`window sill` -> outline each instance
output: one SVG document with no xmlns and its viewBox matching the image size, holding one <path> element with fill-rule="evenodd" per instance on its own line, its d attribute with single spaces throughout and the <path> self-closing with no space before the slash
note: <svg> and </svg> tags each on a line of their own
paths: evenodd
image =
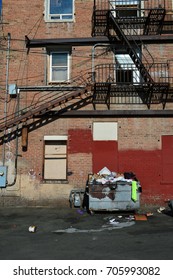
<svg viewBox="0 0 173 280">
<path fill-rule="evenodd" d="M 42 180 L 41 183 L 44 184 L 67 184 L 70 183 L 66 180 Z"/>
<path fill-rule="evenodd" d="M 53 20 L 49 19 L 47 19 L 46 18 L 45 23 L 73 23 L 74 21 L 74 19 L 68 19 L 70 20 L 65 19 L 61 20 L 55 20 L 51 19 Z"/>
<path fill-rule="evenodd" d="M 48 82 L 48 85 L 54 85 L 52 86 L 58 85 L 56 86 L 67 85 L 71 83 L 69 81 L 65 82 L 60 82 L 62 81 L 58 82 L 58 81 L 53 82 L 55 81 L 52 81 Z"/>
</svg>

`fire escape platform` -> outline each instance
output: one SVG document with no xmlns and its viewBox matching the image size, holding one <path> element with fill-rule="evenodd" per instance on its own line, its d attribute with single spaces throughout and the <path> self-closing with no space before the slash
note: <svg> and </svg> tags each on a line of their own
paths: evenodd
<svg viewBox="0 0 173 280">
<path fill-rule="evenodd" d="M 104 82 L 106 83 L 100 82 L 96 83 L 95 82 L 93 98 L 93 102 L 94 108 L 96 108 L 96 104 L 106 104 L 109 110 L 110 109 L 111 99 L 112 98 L 114 98 L 118 100 L 113 102 L 117 104 L 139 104 L 137 105 L 147 104 L 148 108 L 152 104 L 162 104 L 165 108 L 165 104 L 169 102 L 173 102 L 173 89 L 169 87 L 169 83 L 154 83 L 153 86 L 152 91 L 149 91 L 150 87 L 146 83 L 136 84 L 137 85 L 131 84 L 127 84 L 129 83 L 123 84 L 110 83 Z M 125 100 L 124 103 L 123 103 L 121 99 Z"/>
<path fill-rule="evenodd" d="M 121 27 L 126 25 L 129 30 L 136 29 L 137 29 L 139 33 L 138 35 L 142 35 L 140 36 L 146 35 L 150 36 L 154 35 L 155 36 L 154 32 L 151 32 L 151 27 L 153 30 L 153 27 L 157 28 L 158 34 L 166 35 L 167 34 L 173 34 L 173 24 L 172 17 L 170 21 L 170 16 L 169 14 L 167 19 L 166 11 L 164 9 L 158 8 L 160 9 L 154 8 L 156 9 L 151 9 L 147 16 L 141 16 L 143 17 L 138 16 L 136 17 L 116 17 L 116 19 L 118 23 Z M 93 22 L 92 31 L 91 35 L 94 37 L 95 36 L 102 36 L 106 35 L 107 29 L 107 25 L 108 21 L 109 13 L 113 13 L 115 12 L 109 9 L 105 10 L 99 10 L 95 9 L 93 13 L 92 22 Z"/>
</svg>

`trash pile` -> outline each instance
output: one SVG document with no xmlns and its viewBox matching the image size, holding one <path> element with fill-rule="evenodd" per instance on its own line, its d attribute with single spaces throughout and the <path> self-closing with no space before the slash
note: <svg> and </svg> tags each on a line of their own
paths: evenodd
<svg viewBox="0 0 173 280">
<path fill-rule="evenodd" d="M 134 215 L 130 215 L 131 214 L 127 215 L 120 215 L 112 217 L 109 216 L 105 218 L 106 222 L 106 223 L 102 225 L 102 228 L 109 229 L 115 229 L 127 227 L 135 225 L 135 219 Z"/>
<path fill-rule="evenodd" d="M 107 167 L 105 167 L 98 172 L 99 173 L 89 174 L 88 180 L 90 184 L 94 183 L 103 184 L 113 184 L 119 181 L 131 182 L 132 180 L 139 181 L 136 179 L 136 175 L 132 172 L 119 173 L 110 171 Z"/>
<path fill-rule="evenodd" d="M 125 214 L 127 215 L 120 215 L 113 217 L 109 217 L 108 220 L 108 224 L 114 226 L 118 226 L 122 223 L 134 221 L 147 221 L 147 215 L 145 214 L 133 214 L 135 215 L 129 214 L 130 215 Z"/>
<path fill-rule="evenodd" d="M 157 209 L 158 214 L 159 213 L 163 213 L 163 211 L 167 208 L 163 207 L 161 207 Z"/>
<path fill-rule="evenodd" d="M 32 233 L 35 233 L 37 229 L 38 228 L 34 225 L 30 225 L 32 226 L 29 226 L 28 231 Z"/>
</svg>

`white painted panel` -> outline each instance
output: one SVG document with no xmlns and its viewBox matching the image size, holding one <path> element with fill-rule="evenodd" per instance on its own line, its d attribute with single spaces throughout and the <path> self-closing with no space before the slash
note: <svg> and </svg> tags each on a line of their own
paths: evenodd
<svg viewBox="0 0 173 280">
<path fill-rule="evenodd" d="M 93 140 L 98 140 L 103 141 L 103 140 L 107 141 L 114 140 L 118 140 L 117 123 L 118 122 L 94 122 L 93 125 Z"/>
<path fill-rule="evenodd" d="M 66 159 L 45 159 L 44 172 L 44 179 L 51 180 L 61 180 L 66 179 Z"/>
<path fill-rule="evenodd" d="M 44 139 L 45 140 L 54 140 L 52 141 L 57 140 L 66 140 L 69 138 L 67 136 L 59 135 L 48 135 L 46 136 L 45 134 Z"/>
<path fill-rule="evenodd" d="M 55 159 L 53 158 L 57 159 L 64 158 L 65 159 L 66 157 L 67 159 L 66 154 L 57 154 L 59 155 L 55 154 L 45 154 L 45 159 L 49 159 L 47 158 L 51 159 Z"/>
<path fill-rule="evenodd" d="M 56 144 L 58 145 L 45 145 L 45 156 L 48 155 L 55 155 L 66 154 L 67 148 L 67 146 L 65 145 L 60 145 Z"/>
</svg>

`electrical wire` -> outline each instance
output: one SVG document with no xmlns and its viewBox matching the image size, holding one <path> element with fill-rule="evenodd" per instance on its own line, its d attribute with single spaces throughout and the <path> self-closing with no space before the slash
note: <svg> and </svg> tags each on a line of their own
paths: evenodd
<svg viewBox="0 0 173 280">
<path fill-rule="evenodd" d="M 30 30 L 26 35 L 29 36 L 29 35 L 33 30 L 36 26 L 36 30 L 33 38 L 34 38 L 40 26 L 42 20 L 44 16 L 43 13 L 40 18 L 39 16 L 39 18 Z"/>
</svg>

